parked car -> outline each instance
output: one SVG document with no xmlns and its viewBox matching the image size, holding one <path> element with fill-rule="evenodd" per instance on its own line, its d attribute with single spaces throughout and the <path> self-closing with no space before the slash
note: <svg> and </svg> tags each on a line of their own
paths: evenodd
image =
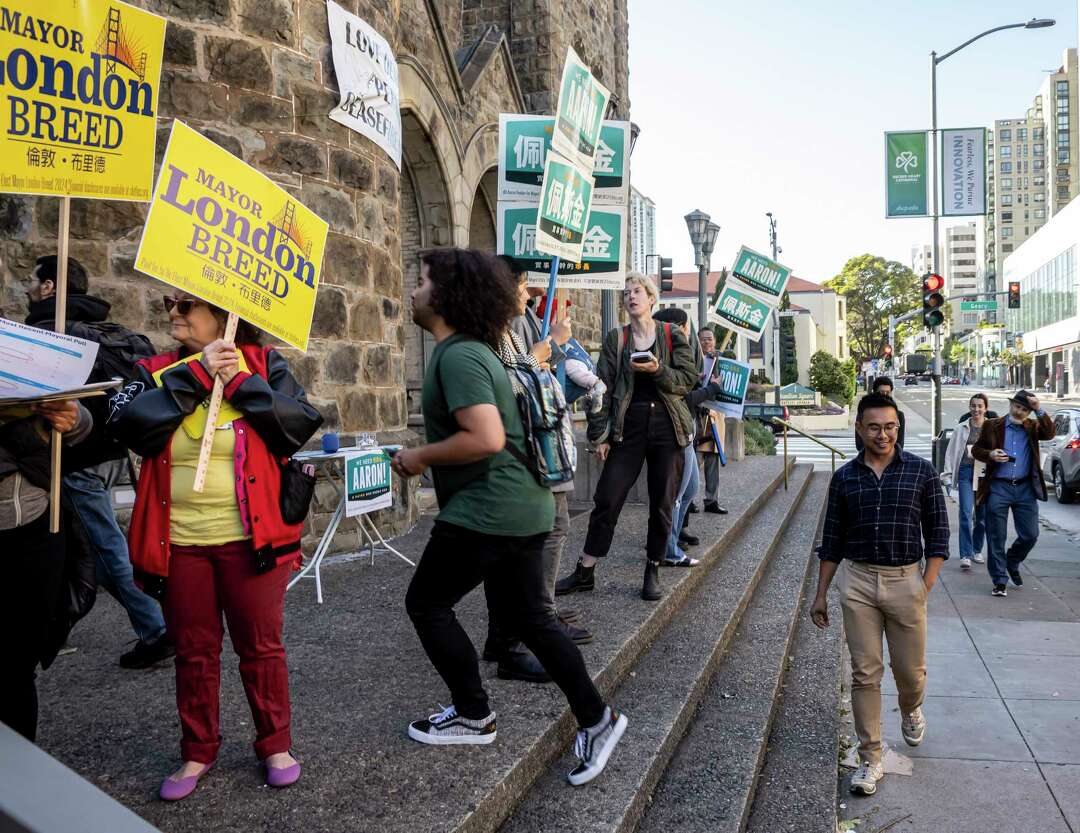
<svg viewBox="0 0 1080 833">
<path fill-rule="evenodd" d="M 1052 486 L 1058 502 L 1065 504 L 1074 503 L 1080 490 L 1080 409 L 1061 409 L 1054 414 L 1055 436 L 1052 440 L 1041 443 L 1045 478 Z"/>
<path fill-rule="evenodd" d="M 743 420 L 754 420 L 762 423 L 769 427 L 775 435 L 783 433 L 783 427 L 772 422 L 772 417 L 777 417 L 786 421 L 789 417 L 789 411 L 786 406 L 758 403 L 746 403 L 744 407 Z"/>
<path fill-rule="evenodd" d="M 914 375 L 909 375 L 904 377 L 904 382 L 905 386 L 918 385 L 919 381 L 918 377 Z"/>
</svg>

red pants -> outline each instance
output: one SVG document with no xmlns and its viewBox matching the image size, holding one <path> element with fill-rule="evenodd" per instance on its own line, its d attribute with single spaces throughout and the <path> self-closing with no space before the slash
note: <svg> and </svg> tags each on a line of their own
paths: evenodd
<svg viewBox="0 0 1080 833">
<path fill-rule="evenodd" d="M 211 764 L 216 758 L 221 742 L 219 725 L 220 657 L 224 632 L 222 617 L 224 613 L 233 647 L 240 659 L 239 670 L 256 728 L 255 753 L 260 760 L 274 753 L 287 752 L 291 746 L 288 674 L 282 637 L 284 596 L 291 568 L 287 562 L 262 575 L 256 573 L 250 542 L 240 541 L 218 546 L 172 546 L 164 610 L 169 634 L 175 643 L 176 695 L 182 730 L 181 751 L 182 760 Z"/>
</svg>

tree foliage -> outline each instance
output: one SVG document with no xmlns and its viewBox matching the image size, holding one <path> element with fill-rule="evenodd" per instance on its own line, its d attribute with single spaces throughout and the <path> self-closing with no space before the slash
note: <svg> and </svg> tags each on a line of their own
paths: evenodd
<svg viewBox="0 0 1080 833">
<path fill-rule="evenodd" d="M 855 392 L 855 361 L 851 358 L 842 363 L 834 356 L 823 350 L 818 350 L 811 356 L 809 371 L 810 386 L 825 396 L 837 402 L 851 403 Z"/>
<path fill-rule="evenodd" d="M 889 261 L 879 256 L 865 254 L 849 259 L 840 273 L 824 284 L 846 298 L 847 304 L 847 322 L 849 339 L 855 359 L 860 362 L 880 355 L 888 336 L 888 319 L 890 315 L 900 315 L 920 305 L 921 282 L 911 269 L 896 261 Z"/>
</svg>

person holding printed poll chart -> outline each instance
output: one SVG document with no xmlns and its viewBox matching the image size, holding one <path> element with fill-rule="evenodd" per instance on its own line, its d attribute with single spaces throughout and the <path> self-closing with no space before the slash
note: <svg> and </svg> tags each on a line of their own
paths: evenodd
<svg viewBox="0 0 1080 833">
<path fill-rule="evenodd" d="M 622 296 L 631 324 L 613 329 L 606 335 L 597 372 L 606 387 L 602 411 L 589 415 L 588 437 L 598 459 L 605 462 L 596 490 L 583 552 L 573 572 L 556 583 L 556 595 L 593 590 L 595 565 L 608 554 L 622 508 L 644 464 L 648 464 L 649 513 L 646 562 L 641 597 L 650 602 L 662 598 L 658 569 L 666 553 L 673 520 L 673 509 L 683 474 L 684 450 L 693 438 L 693 420 L 684 398 L 699 379 L 694 354 L 679 327 L 653 320 L 652 315 L 659 297 L 654 281 L 642 274 L 630 273 Z"/>
<path fill-rule="evenodd" d="M 129 547 L 137 581 L 148 594 L 163 601 L 168 631 L 175 643 L 176 694 L 181 726 L 181 767 L 161 783 L 160 798 L 175 801 L 189 796 L 216 759 L 221 743 L 218 705 L 224 612 L 256 730 L 255 753 L 264 764 L 267 785 L 286 788 L 300 777 L 300 766 L 290 753 L 290 707 L 287 669 L 282 638 L 284 596 L 288 577 L 299 556 L 303 517 L 282 517 L 283 469 L 278 462 L 299 450 L 323 422 L 279 352 L 260 345 L 260 331 L 241 321 L 233 344 L 222 340 L 228 314 L 191 295 L 179 293 L 163 298 L 178 349 L 138 362 L 135 376 L 110 400 L 110 433 L 144 458 L 129 533 Z M 203 491 L 193 489 L 215 376 L 225 384 Z"/>
<path fill-rule="evenodd" d="M 584 784 L 599 775 L 627 726 L 627 717 L 601 699 L 577 647 L 558 623 L 544 578 L 544 545 L 553 526 L 555 510 L 551 490 L 539 483 L 525 463 L 527 446 L 516 397 L 505 367 L 495 353 L 518 310 L 518 284 L 503 262 L 475 250 L 440 249 L 423 257 L 419 284 L 412 294 L 414 322 L 433 335 L 436 345 L 426 371 L 422 395 L 427 444 L 397 452 L 392 467 L 401 477 L 416 477 L 431 469 L 440 511 L 406 595 L 405 606 L 427 655 L 450 691 L 451 705 L 408 726 L 409 738 L 430 745 L 489 744 L 496 740 L 496 719 L 480 676 L 476 651 L 453 611 L 458 602 L 482 582 L 487 583 L 500 620 L 513 630 L 564 693 L 579 727 L 574 749 L 579 763 L 567 776 L 572 785 Z"/>
</svg>

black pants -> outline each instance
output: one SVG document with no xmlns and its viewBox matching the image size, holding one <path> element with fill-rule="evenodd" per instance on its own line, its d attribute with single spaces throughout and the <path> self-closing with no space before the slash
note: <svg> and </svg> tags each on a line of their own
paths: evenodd
<svg viewBox="0 0 1080 833">
<path fill-rule="evenodd" d="M 0 591 L 0 666 L 5 672 L 0 688 L 0 721 L 31 741 L 36 739 L 38 704 L 35 680 L 37 668 L 51 623 L 56 613 L 63 583 L 64 552 L 64 534 L 51 535 L 48 531 L 48 510 L 43 515 L 28 524 L 8 530 L 0 530 L 0 562 L 3 566 L 3 580 Z"/>
<path fill-rule="evenodd" d="M 650 508 L 647 542 L 647 556 L 650 561 L 659 562 L 664 558 L 672 525 L 673 508 L 683 473 L 684 453 L 677 439 L 670 415 L 661 401 L 630 404 L 624 419 L 623 440 L 612 446 L 597 486 L 584 549 L 584 553 L 597 558 L 606 556 L 610 548 L 617 523 L 628 495 L 639 475 L 643 464 L 648 465 L 647 478 Z"/>
<path fill-rule="evenodd" d="M 487 695 L 481 682 L 476 651 L 452 610 L 459 600 L 485 580 L 491 586 L 500 619 L 510 625 L 564 693 L 580 726 L 595 726 L 602 718 L 605 704 L 591 680 L 579 650 L 562 630 L 547 599 L 549 595 L 544 583 L 542 553 L 546 535 L 520 537 L 484 535 L 451 524 L 436 522 L 430 539 L 407 592 L 405 605 L 426 653 L 450 690 L 451 698 L 459 714 L 469 719 L 481 719 L 490 713 Z"/>
</svg>

